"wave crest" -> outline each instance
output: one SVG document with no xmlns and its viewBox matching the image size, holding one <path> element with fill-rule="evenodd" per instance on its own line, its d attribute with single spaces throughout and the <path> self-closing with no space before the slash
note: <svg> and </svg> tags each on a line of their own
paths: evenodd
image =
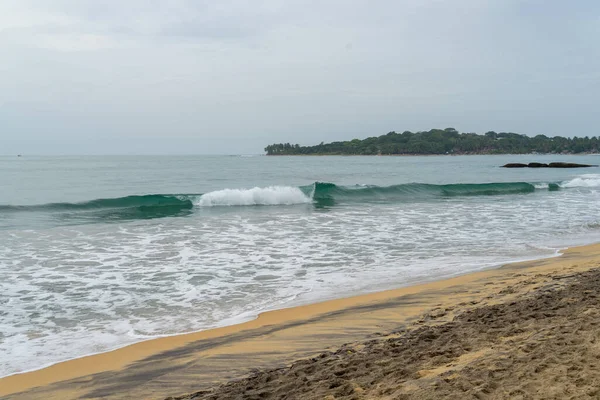
<svg viewBox="0 0 600 400">
<path fill-rule="evenodd" d="M 299 187 L 291 186 L 276 186 L 217 190 L 203 194 L 160 194 L 132 195 L 118 198 L 98 199 L 76 203 L 56 203 L 33 205 L 0 205 L 0 214 L 9 214 L 27 212 L 42 214 L 56 223 L 61 224 L 101 222 L 184 216 L 191 214 L 196 207 L 241 206 L 265 206 L 311 204 L 318 208 L 346 204 L 369 203 L 397 203 L 431 201 L 452 197 L 510 195 L 524 195 L 545 189 L 552 192 L 570 188 L 591 188 L 600 187 L 600 174 L 584 174 L 562 182 L 537 182 L 533 183 L 521 182 L 474 183 L 442 184 L 408 183 L 388 186 L 362 185 L 345 186 L 326 182 L 317 182 L 313 184 Z"/>
<path fill-rule="evenodd" d="M 251 189 L 227 189 L 210 192 L 201 196 L 194 205 L 202 207 L 223 206 L 240 206 L 263 205 L 289 205 L 309 203 L 313 200 L 300 189 L 296 187 L 282 186 L 272 186 L 263 188 L 256 187 Z"/>
<path fill-rule="evenodd" d="M 562 183 L 560 186 L 565 188 L 588 187 L 600 187 L 600 175 L 596 174 L 585 174 Z"/>
<path fill-rule="evenodd" d="M 315 182 L 312 198 L 317 206 L 330 206 L 340 202 L 375 202 L 386 201 L 406 202 L 448 197 L 471 196 L 488 196 L 512 194 L 527 194 L 535 191 L 536 187 L 532 184 L 524 182 L 491 183 L 473 184 L 451 184 L 441 185 L 418 183 L 412 183 L 387 186 L 368 186 L 364 185 L 351 187 L 345 186 L 339 186 L 332 183 Z"/>
</svg>

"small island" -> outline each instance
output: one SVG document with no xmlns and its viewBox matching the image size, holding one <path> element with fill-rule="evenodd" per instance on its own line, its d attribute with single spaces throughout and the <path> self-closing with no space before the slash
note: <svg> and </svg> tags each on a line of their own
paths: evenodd
<svg viewBox="0 0 600 400">
<path fill-rule="evenodd" d="M 484 134 L 468 133 L 460 133 L 453 128 L 414 132 L 406 131 L 401 134 L 393 131 L 378 137 L 370 137 L 362 140 L 357 139 L 327 143 L 322 142 L 313 146 L 302 146 L 298 144 L 282 143 L 269 145 L 264 149 L 267 155 L 432 155 L 451 154 L 456 155 L 479 154 L 570 154 L 597 153 L 600 148 L 600 139 L 596 137 L 574 137 L 570 138 L 561 136 L 550 137 L 543 135 L 539 135 L 532 137 L 521 134 L 489 131 Z"/>
</svg>

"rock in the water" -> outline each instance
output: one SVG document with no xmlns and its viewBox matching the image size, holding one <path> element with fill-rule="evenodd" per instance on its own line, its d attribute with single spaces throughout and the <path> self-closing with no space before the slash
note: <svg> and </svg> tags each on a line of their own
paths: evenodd
<svg viewBox="0 0 600 400">
<path fill-rule="evenodd" d="M 504 165 L 501 167 L 508 168 L 524 168 L 528 166 L 527 164 L 517 163 L 509 163 Z"/>
<path fill-rule="evenodd" d="M 544 163 L 542 163 L 532 162 L 527 165 L 527 167 L 532 168 L 544 168 L 549 167 L 549 165 Z"/>
<path fill-rule="evenodd" d="M 580 164 L 574 163 L 554 162 L 549 164 L 550 169 L 551 168 L 576 168 L 593 167 L 597 165 Z"/>
<path fill-rule="evenodd" d="M 532 162 L 528 164 L 520 163 L 509 163 L 502 166 L 504 168 L 579 168 L 594 167 L 598 167 L 598 165 L 593 165 L 573 163 L 555 162 L 547 164 L 543 163 Z"/>
</svg>

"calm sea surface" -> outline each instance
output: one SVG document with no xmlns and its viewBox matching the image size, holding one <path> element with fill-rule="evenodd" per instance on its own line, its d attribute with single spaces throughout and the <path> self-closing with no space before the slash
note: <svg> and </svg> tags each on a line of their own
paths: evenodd
<svg viewBox="0 0 600 400">
<path fill-rule="evenodd" d="M 261 311 L 407 285 L 500 265 L 505 262 L 551 256 L 567 246 L 600 241 L 600 168 L 576 169 L 498 169 L 506 162 L 559 161 L 599 164 L 600 156 L 528 156 L 338 157 L 190 156 L 38 157 L 0 157 L 0 376 L 36 369 L 59 361 L 108 350 L 152 337 L 193 331 L 248 320 Z"/>
</svg>

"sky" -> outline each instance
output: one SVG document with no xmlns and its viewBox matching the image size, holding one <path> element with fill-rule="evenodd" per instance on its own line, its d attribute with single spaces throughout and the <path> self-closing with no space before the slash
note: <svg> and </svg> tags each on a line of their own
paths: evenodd
<svg viewBox="0 0 600 400">
<path fill-rule="evenodd" d="M 414 131 L 453 127 L 462 132 L 511 131 L 530 135 L 599 136 L 600 70 L 600 2 L 593 0 L 345 0 L 102 0 L 0 0 L 0 154 L 259 154 L 268 143 L 288 142 L 306 145 L 380 135 L 392 131 Z"/>
</svg>

